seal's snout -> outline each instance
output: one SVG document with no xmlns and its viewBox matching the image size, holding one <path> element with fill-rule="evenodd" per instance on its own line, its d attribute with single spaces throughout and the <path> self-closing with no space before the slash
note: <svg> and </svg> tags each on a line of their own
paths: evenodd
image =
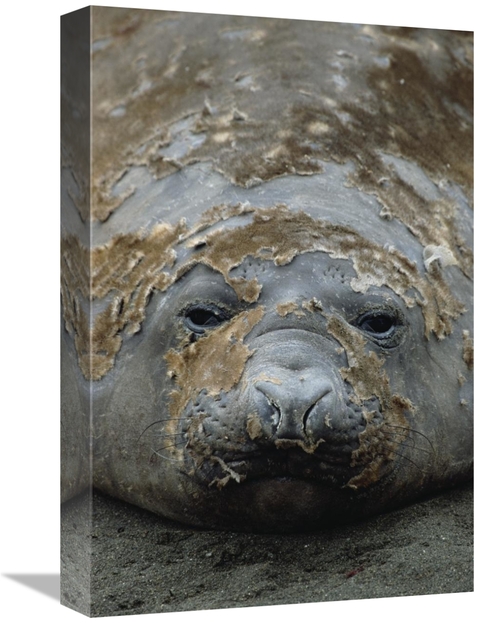
<svg viewBox="0 0 500 623">
<path fill-rule="evenodd" d="M 319 376 L 311 370 L 306 372 L 280 371 L 273 381 L 257 381 L 254 386 L 255 391 L 254 396 L 255 403 L 259 406 L 261 417 L 271 423 L 273 429 L 272 438 L 279 440 L 309 440 L 314 442 L 318 432 L 318 427 L 314 425 L 317 420 L 324 420 L 323 416 L 334 408 L 333 384 L 327 379 Z"/>
<path fill-rule="evenodd" d="M 248 364 L 245 376 L 242 402 L 247 416 L 246 431 L 253 444 L 272 453 L 277 450 L 300 449 L 308 454 L 318 453 L 332 462 L 349 463 L 353 449 L 358 448 L 358 434 L 366 427 L 366 422 L 360 410 L 353 412 L 339 369 L 342 361 L 335 349 L 336 344 L 315 333 L 297 330 L 272 332 L 259 337 L 251 344 L 254 353 Z"/>
</svg>

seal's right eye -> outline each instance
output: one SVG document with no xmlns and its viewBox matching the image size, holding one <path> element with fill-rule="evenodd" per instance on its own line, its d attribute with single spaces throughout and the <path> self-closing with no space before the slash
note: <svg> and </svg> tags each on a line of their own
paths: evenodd
<svg viewBox="0 0 500 623">
<path fill-rule="evenodd" d="M 396 319 L 392 315 L 380 313 L 375 314 L 365 314 L 359 321 L 360 328 L 379 339 L 390 338 L 396 329 L 397 323 Z"/>
<path fill-rule="evenodd" d="M 184 324 L 188 330 L 199 335 L 205 334 L 205 330 L 215 328 L 230 318 L 230 314 L 226 311 L 214 305 L 208 304 L 196 304 L 188 307 L 184 312 Z"/>
<path fill-rule="evenodd" d="M 399 345 L 404 337 L 406 325 L 403 315 L 395 308 L 391 307 L 385 306 L 376 306 L 364 312 L 355 320 L 355 325 L 361 329 L 370 339 L 381 347 L 389 349 Z"/>
</svg>

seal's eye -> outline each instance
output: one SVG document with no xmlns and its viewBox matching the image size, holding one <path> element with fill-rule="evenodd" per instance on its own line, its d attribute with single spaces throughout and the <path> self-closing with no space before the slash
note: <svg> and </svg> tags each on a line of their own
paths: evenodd
<svg viewBox="0 0 500 623">
<path fill-rule="evenodd" d="M 395 330 L 396 323 L 394 318 L 387 314 L 366 314 L 359 320 L 359 325 L 362 330 L 380 337 L 387 337 L 392 334 Z"/>
<path fill-rule="evenodd" d="M 184 325 L 191 331 L 200 335 L 204 333 L 206 329 L 215 328 L 230 318 L 230 316 L 226 311 L 221 309 L 214 305 L 206 304 L 196 304 L 187 308 L 184 313 Z"/>
<path fill-rule="evenodd" d="M 403 338 L 405 331 L 405 324 L 404 320 L 396 310 L 388 309 L 373 309 L 362 314 L 356 321 L 356 325 L 373 341 L 383 348 L 391 348 L 397 346 Z"/>
</svg>

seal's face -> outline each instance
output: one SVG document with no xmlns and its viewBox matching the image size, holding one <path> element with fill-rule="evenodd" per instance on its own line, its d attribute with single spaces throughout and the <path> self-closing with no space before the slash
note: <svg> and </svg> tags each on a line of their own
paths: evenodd
<svg viewBox="0 0 500 623">
<path fill-rule="evenodd" d="M 181 347 L 168 350 L 166 357 L 170 375 L 177 388 L 172 393 L 171 419 L 165 427 L 165 452 L 183 462 L 185 471 L 202 487 L 233 490 L 252 484 L 252 496 L 258 491 L 260 481 L 266 493 L 274 487 L 279 494 L 284 482 L 308 483 L 336 490 L 364 488 L 388 472 L 397 453 L 401 452 L 410 429 L 404 414 L 412 405 L 402 398 L 390 395 L 385 361 L 397 360 L 409 340 L 409 323 L 400 300 L 386 287 L 367 295 L 353 292 L 349 283 L 355 274 L 350 261 L 333 259 L 324 253 L 317 252 L 296 257 L 290 264 L 277 268 L 271 260 L 246 259 L 236 272 L 247 279 L 256 277 L 262 288 L 256 304 L 244 305 L 220 274 L 199 265 L 181 291 L 174 314 L 184 338 Z"/>
</svg>

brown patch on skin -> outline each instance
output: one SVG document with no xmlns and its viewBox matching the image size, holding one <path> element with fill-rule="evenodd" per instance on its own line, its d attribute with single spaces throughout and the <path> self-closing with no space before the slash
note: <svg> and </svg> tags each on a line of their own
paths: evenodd
<svg viewBox="0 0 500 623">
<path fill-rule="evenodd" d="M 168 374 L 174 381 L 178 388 L 172 391 L 170 395 L 170 412 L 173 417 L 179 417 L 189 401 L 204 390 L 211 396 L 218 396 L 222 391 L 227 392 L 231 389 L 240 381 L 246 362 L 253 352 L 243 343 L 243 339 L 262 318 L 264 310 L 261 306 L 239 314 L 226 324 L 219 327 L 185 347 L 180 351 L 172 349 L 165 354 L 168 370 Z"/>
<path fill-rule="evenodd" d="M 285 317 L 291 313 L 295 312 L 298 308 L 297 304 L 293 302 L 290 302 L 286 303 L 278 304 L 276 308 L 277 313 L 282 317 Z"/>
<path fill-rule="evenodd" d="M 162 271 L 166 267 L 172 267 L 176 257 L 173 247 L 181 233 L 185 231 L 185 224 L 181 222 L 177 226 L 157 225 L 148 235 L 134 234 L 119 235 L 107 244 L 90 251 L 82 246 L 76 238 L 71 236 L 62 239 L 61 262 L 63 313 L 67 330 L 74 333 L 80 368 L 86 379 L 99 380 L 114 366 L 114 359 L 121 346 L 122 339 L 119 333 L 125 330 L 130 334 L 138 331 L 144 318 L 147 301 L 153 290 L 165 290 L 169 283 L 169 276 Z M 80 297 L 91 301 L 111 299 L 103 311 L 96 315 L 91 328 L 86 314 L 81 309 Z"/>
<path fill-rule="evenodd" d="M 214 478 L 214 480 L 209 483 L 209 487 L 215 486 L 219 489 L 223 488 L 232 478 L 238 483 L 242 482 L 245 478 L 245 475 L 241 475 L 236 472 L 229 467 L 221 458 L 215 455 L 209 457 L 210 461 L 214 462 L 219 464 L 223 470 L 227 475 L 222 479 L 218 477 Z"/>
<path fill-rule="evenodd" d="M 386 285 L 402 298 L 408 306 L 420 304 L 425 320 L 427 338 L 432 331 L 440 339 L 452 331 L 451 321 L 463 312 L 463 306 L 455 300 L 446 284 L 436 263 L 430 265 L 427 278 L 421 276 L 417 267 L 401 252 L 391 247 L 382 247 L 368 240 L 352 229 L 323 220 L 313 218 L 304 212 L 291 212 L 285 205 L 255 209 L 253 222 L 241 227 L 214 230 L 205 236 L 204 245 L 193 257 L 191 265 L 202 263 L 222 273 L 227 283 L 233 287 L 240 299 L 253 302 L 257 299 L 260 288 L 255 280 L 249 281 L 230 277 L 230 271 L 239 265 L 248 256 L 274 261 L 277 266 L 288 264 L 298 255 L 319 250 L 339 259 L 350 259 L 359 277 L 350 283 L 356 292 L 364 292 L 372 285 Z M 418 298 L 408 294 L 412 289 L 418 291 Z"/>
<path fill-rule="evenodd" d="M 315 298 L 314 298 L 309 301 L 305 302 L 302 303 L 302 308 L 313 313 L 317 312 L 321 312 L 323 311 L 323 307 L 321 301 L 320 301 Z"/>
<path fill-rule="evenodd" d="M 380 157 L 383 153 L 406 159 L 421 168 L 436 184 L 453 180 L 472 200 L 472 33 L 418 29 L 405 29 L 285 20 L 261 20 L 253 18 L 103 9 L 95 6 L 92 13 L 96 38 L 110 38 L 110 45 L 93 53 L 93 216 L 104 221 L 126 198 L 112 196 L 113 186 L 131 166 L 146 166 L 159 177 L 195 162 L 206 161 L 235 184 L 246 187 L 284 175 L 310 175 L 322 172 L 321 160 L 355 164 L 350 183 L 377 196 L 385 211 L 401 221 L 426 244 L 446 245 L 457 258 L 463 270 L 470 274 L 470 253 L 462 248 L 448 216 L 451 206 L 443 202 L 428 202 Z M 191 133 L 206 137 L 174 162 L 162 159 L 159 150 L 171 142 L 171 127 L 181 119 L 192 120 Z M 244 39 L 225 36 L 232 30 L 249 33 Z M 109 114 L 121 106 L 124 114 L 120 116 Z M 133 29 L 117 26 L 133 20 Z M 155 27 L 160 18 L 164 21 L 164 30 Z M 168 20 L 176 20 L 175 28 L 169 28 Z M 147 66 L 140 63 L 147 56 Z"/>
<path fill-rule="evenodd" d="M 245 364 L 252 352 L 243 342 L 244 338 L 261 319 L 264 313 L 262 306 L 236 315 L 228 324 L 219 327 L 179 350 L 171 349 L 165 354 L 168 376 L 173 379 L 178 389 L 172 390 L 169 395 L 169 411 L 170 417 L 165 426 L 166 436 L 178 434 L 178 421 L 190 400 L 196 398 L 202 390 L 216 398 L 222 391 L 227 392 L 239 383 L 244 370 Z M 195 449 L 196 462 L 198 466 L 205 460 L 219 463 L 228 475 L 222 479 L 216 479 L 211 485 L 224 486 L 232 478 L 236 478 L 238 482 L 240 477 L 218 457 L 213 454 L 210 447 L 201 440 L 199 435 L 192 434 L 201 430 L 204 414 L 192 416 L 187 434 L 189 446 Z M 182 461 L 184 448 L 177 447 L 170 450 Z M 257 431 L 255 424 L 249 428 L 257 435 Z"/>
<path fill-rule="evenodd" d="M 163 291 L 198 264 L 203 264 L 221 273 L 240 299 L 251 303 L 258 300 L 261 288 L 256 278 L 250 280 L 232 277 L 230 273 L 248 256 L 273 261 L 278 266 L 290 263 L 297 255 L 318 251 L 327 253 L 334 258 L 351 260 L 358 277 L 350 282 L 356 292 L 364 292 L 372 285 L 389 287 L 410 306 L 418 304 L 424 316 L 426 338 L 433 332 L 440 339 L 452 331 L 452 320 L 465 310 L 452 294 L 443 278 L 439 262 L 431 262 L 425 276 L 421 276 L 417 267 L 401 252 L 391 247 L 382 247 L 368 240 L 352 229 L 314 218 L 303 212 L 291 212 L 284 204 L 262 209 L 238 205 L 234 206 L 217 206 L 203 215 L 190 231 L 182 219 L 176 226 L 158 225 L 148 234 L 129 234 L 117 236 L 108 243 L 89 252 L 72 237 L 63 240 L 62 259 L 63 303 L 64 317 L 68 331 L 73 330 L 81 368 L 86 378 L 100 379 L 111 369 L 122 340 L 120 333 L 125 330 L 131 335 L 138 331 L 145 316 L 145 308 L 150 294 L 155 290 Z M 93 301 L 110 299 L 105 309 L 96 315 L 90 334 L 87 319 L 81 308 L 80 298 L 88 299 L 91 290 Z M 169 275 L 164 268 L 173 268 L 176 258 L 174 247 L 181 243 L 194 247 L 192 255 Z M 253 212 L 253 222 L 239 227 L 216 227 L 232 217 Z M 321 302 L 313 300 L 305 304 L 306 310 L 315 311 L 321 310 Z M 200 241 L 199 232 L 213 227 Z M 305 312 L 295 309 L 297 316 Z"/>
<path fill-rule="evenodd" d="M 285 439 L 276 439 L 274 443 L 277 448 L 286 450 L 287 449 L 299 447 L 305 452 L 309 454 L 313 454 L 321 443 L 324 443 L 324 439 L 320 439 L 314 443 L 309 440 Z"/>
<path fill-rule="evenodd" d="M 262 436 L 263 432 L 261 419 L 258 414 L 252 413 L 247 416 L 246 430 L 249 436 L 252 441 Z"/>
<path fill-rule="evenodd" d="M 82 297 L 89 299 L 90 295 L 90 276 L 91 254 L 90 250 L 82 245 L 76 236 L 66 236 L 61 239 L 61 271 L 64 286 L 62 290 L 63 302 L 63 311 L 69 314 L 69 308 L 78 291 Z M 64 317 L 68 323 L 69 318 Z"/>
<path fill-rule="evenodd" d="M 256 209 L 248 205 L 239 203 L 232 205 L 223 204 L 210 208 L 204 212 L 196 223 L 181 239 L 188 239 L 187 246 L 192 248 L 204 243 L 203 237 L 197 238 L 193 238 L 196 234 L 209 228 L 216 224 L 220 223 L 236 216 L 252 213 Z"/>
<path fill-rule="evenodd" d="M 278 378 L 270 376 L 270 375 L 264 372 L 262 372 L 254 378 L 254 384 L 260 381 L 264 381 L 272 383 L 276 385 L 280 385 L 282 384 L 282 380 Z"/>
<path fill-rule="evenodd" d="M 345 127 L 338 117 L 336 111 L 319 106 L 314 110 L 297 107 L 294 113 L 296 125 L 300 127 L 306 126 L 313 118 L 325 118 L 330 123 L 331 131 L 325 139 L 324 150 L 318 157 L 343 163 L 351 161 L 356 164 L 355 172 L 350 175 L 350 184 L 367 193 L 375 195 L 382 205 L 381 218 L 399 219 L 418 239 L 423 246 L 433 245 L 447 248 L 449 253 L 455 256 L 465 275 L 472 276 L 472 253 L 463 243 L 456 229 L 454 221 L 455 205 L 449 200 L 430 201 L 424 197 L 411 185 L 401 178 L 395 170 L 384 162 L 380 155 L 384 152 L 399 157 L 406 157 L 409 161 L 418 164 L 436 184 L 449 179 L 450 173 L 431 144 L 423 146 L 419 135 L 414 136 L 411 154 L 409 144 L 406 150 L 400 150 L 401 145 L 392 137 L 399 123 L 403 124 L 401 133 L 408 144 L 403 118 L 399 120 L 395 113 L 390 118 L 386 115 L 367 111 L 356 105 L 346 104 L 344 110 L 357 122 Z M 462 182 L 465 191 L 472 187 L 472 151 L 464 166 L 470 172 L 467 180 L 460 176 L 458 183 Z M 387 105 L 387 93 L 379 92 L 378 97 L 382 106 Z M 395 92 L 394 111 L 399 112 L 401 105 Z M 472 131 L 470 126 L 467 140 L 471 149 Z M 432 157 L 427 160 L 424 156 L 432 148 Z M 432 135 L 428 141 L 437 140 L 437 136 Z M 455 145 L 455 149 L 460 149 L 460 145 Z M 423 154 L 417 151 L 423 149 Z"/>
<path fill-rule="evenodd" d="M 382 157 L 386 154 L 401 158 L 424 172 L 436 185 L 456 183 L 472 201 L 472 33 L 218 16 L 93 7 L 91 12 L 94 49 L 92 56 L 92 152 L 86 155 L 73 144 L 71 124 L 64 127 L 64 165 L 70 168 L 85 204 L 92 205 L 93 217 L 104 222 L 135 190 L 130 186 L 117 195 L 114 186 L 132 167 L 145 166 L 156 179 L 196 162 L 205 161 L 235 184 L 246 187 L 284 175 L 322 173 L 321 161 L 353 164 L 350 184 L 378 198 L 382 216 L 399 219 L 427 249 L 438 248 L 440 258 L 451 257 L 465 274 L 472 277 L 472 253 L 458 233 L 454 220 L 455 206 L 448 200 L 429 201 Z M 428 262 L 429 274 L 417 280 L 415 267 L 388 251 L 376 249 L 374 275 L 365 261 L 372 252 L 359 237 L 338 242 L 342 234 L 338 227 L 327 253 L 337 244 L 340 258 L 351 252 L 359 278 L 351 284 L 358 291 L 364 291 L 372 284 L 386 283 L 408 303 L 422 305 L 428 337 L 432 331 L 440 339 L 451 331 L 451 323 L 463 310 L 441 278 L 439 261 Z M 74 328 L 81 365 L 87 378 L 100 379 L 110 368 L 121 343 L 120 330 L 137 331 L 149 291 L 167 286 L 168 276 L 144 279 L 142 294 L 132 303 L 120 283 L 109 290 L 107 307 L 90 332 L 80 300 L 86 288 L 73 264 L 63 297 L 66 326 Z M 229 271 L 241 261 L 236 247 L 228 264 L 222 263 L 222 239 L 218 249 L 208 234 L 211 250 L 199 259 L 223 273 L 243 301 L 258 301 L 260 284 L 230 278 Z M 244 206 L 218 206 L 181 238 L 200 248 L 206 239 L 193 236 L 233 215 L 254 211 Z M 270 257 L 279 265 L 308 250 L 296 239 L 276 242 L 279 249 L 266 256 L 263 245 L 257 248 L 258 257 Z M 175 126 L 183 119 L 189 145 L 186 153 L 175 158 L 163 157 L 161 151 L 175 140 Z M 90 261 L 100 270 L 111 250 L 94 250 Z M 64 118 L 70 121 L 74 103 L 63 93 Z M 194 266 L 185 264 L 172 276 L 173 281 Z M 85 172 L 90 158 L 92 166 L 91 190 Z M 260 226 L 256 219 L 245 233 L 255 232 Z M 242 39 L 229 36 L 234 31 L 248 33 Z M 413 287 L 419 293 L 416 300 L 407 293 Z M 225 241 L 238 236 L 227 231 Z M 311 252 L 322 246 L 313 241 Z M 100 280 L 93 280 L 97 292 Z M 123 309 L 132 315 L 124 319 Z"/>
<path fill-rule="evenodd" d="M 74 336 L 76 350 L 78 354 L 80 367 L 86 378 L 90 378 L 90 371 L 86 355 L 91 349 L 91 341 L 88 315 L 82 310 L 82 300 L 88 300 L 90 295 L 90 251 L 81 245 L 78 239 L 74 236 L 62 237 L 61 244 L 61 289 L 62 311 L 66 330 Z"/>
<path fill-rule="evenodd" d="M 234 278 L 229 282 L 230 284 L 238 295 L 239 298 L 246 301 L 250 303 L 256 302 L 258 300 L 261 290 L 261 286 L 258 282 L 256 278 L 251 280 L 247 280 L 243 278 Z"/>
<path fill-rule="evenodd" d="M 464 330 L 462 334 L 463 336 L 463 359 L 469 369 L 473 369 L 474 363 L 474 352 L 473 339 L 470 335 L 470 333 L 468 330 Z"/>
<path fill-rule="evenodd" d="M 339 370 L 344 380 L 351 384 L 359 405 L 374 396 L 379 400 L 383 421 L 375 421 L 375 412 L 362 411 L 367 422 L 365 430 L 359 435 L 359 448 L 352 453 L 351 467 L 360 465 L 364 467 L 361 473 L 349 480 L 348 486 L 355 489 L 365 487 L 377 481 L 380 477 L 383 466 L 396 457 L 399 446 L 409 434 L 409 426 L 404 411 L 413 411 L 414 407 L 408 399 L 391 393 L 389 380 L 383 368 L 384 363 L 373 351 L 365 352 L 366 339 L 342 319 L 336 316 L 326 316 L 328 320 L 327 329 L 339 342 L 345 350 L 348 366 Z M 393 434 L 396 429 L 398 434 Z"/>
</svg>

